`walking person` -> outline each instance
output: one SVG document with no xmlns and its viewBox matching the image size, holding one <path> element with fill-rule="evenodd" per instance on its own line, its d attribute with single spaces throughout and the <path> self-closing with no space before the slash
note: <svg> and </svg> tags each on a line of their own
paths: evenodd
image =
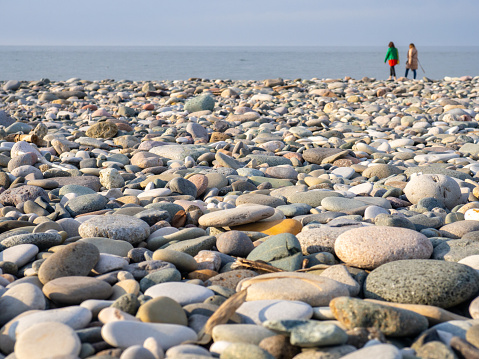
<svg viewBox="0 0 479 359">
<path fill-rule="evenodd" d="M 414 44 L 412 43 L 409 45 L 409 49 L 407 54 L 407 58 L 405 76 L 407 78 L 409 70 L 411 69 L 412 70 L 414 79 L 416 79 L 417 72 L 418 66 L 418 53 L 416 48 Z"/>
<path fill-rule="evenodd" d="M 396 77 L 395 66 L 400 63 L 399 62 L 399 58 L 398 51 L 393 42 L 390 42 L 388 46 L 389 46 L 384 62 L 388 61 L 388 63 L 390 67 L 390 77 L 389 75 L 388 81 L 392 79 L 392 76 L 397 81 Z"/>
</svg>

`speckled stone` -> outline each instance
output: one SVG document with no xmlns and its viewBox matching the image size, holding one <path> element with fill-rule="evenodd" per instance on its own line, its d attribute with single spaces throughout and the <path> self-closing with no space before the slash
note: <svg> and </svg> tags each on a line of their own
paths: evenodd
<svg viewBox="0 0 479 359">
<path fill-rule="evenodd" d="M 364 294 L 366 298 L 376 299 L 400 303 L 433 305 L 443 308 L 448 308 L 461 303 L 472 297 L 479 289 L 479 274 L 472 268 L 458 263 L 432 260 L 426 260 L 413 259 L 409 260 L 402 260 L 384 264 L 369 274 L 364 285 Z"/>
</svg>

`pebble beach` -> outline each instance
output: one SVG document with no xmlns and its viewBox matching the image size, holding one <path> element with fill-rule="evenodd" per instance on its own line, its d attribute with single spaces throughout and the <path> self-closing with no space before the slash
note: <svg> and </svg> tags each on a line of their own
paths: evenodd
<svg viewBox="0 0 479 359">
<path fill-rule="evenodd" d="M 479 358 L 479 76 L 412 79 L 400 78 L 395 82 L 367 78 L 317 79 L 214 80 L 194 78 L 184 81 L 85 80 L 74 78 L 63 81 L 0 81 L 0 359 L 208 359 L 348 359 Z"/>
</svg>

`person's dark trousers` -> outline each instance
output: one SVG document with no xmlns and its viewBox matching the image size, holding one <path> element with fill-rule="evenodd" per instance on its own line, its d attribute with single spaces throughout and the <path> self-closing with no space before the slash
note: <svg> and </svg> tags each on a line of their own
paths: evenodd
<svg viewBox="0 0 479 359">
<path fill-rule="evenodd" d="M 413 75 L 414 79 L 416 79 L 417 71 L 415 70 L 411 70 L 413 71 Z M 406 78 L 408 75 L 409 69 L 406 69 L 405 76 Z"/>
</svg>

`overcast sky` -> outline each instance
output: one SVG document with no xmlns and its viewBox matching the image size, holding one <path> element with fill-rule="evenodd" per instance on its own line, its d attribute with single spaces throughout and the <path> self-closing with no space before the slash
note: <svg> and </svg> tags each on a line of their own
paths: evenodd
<svg viewBox="0 0 479 359">
<path fill-rule="evenodd" d="M 420 46 L 432 45 L 436 46 L 469 45 L 479 46 L 479 0 L 241 0 L 130 0 L 0 0 L 0 15 L 2 30 L 0 37 L 0 45 L 127 45 L 170 46 L 174 45 L 225 46 L 302 45 L 306 46 L 365 45 L 385 46 L 390 40 L 401 46 L 413 42 Z"/>
</svg>

